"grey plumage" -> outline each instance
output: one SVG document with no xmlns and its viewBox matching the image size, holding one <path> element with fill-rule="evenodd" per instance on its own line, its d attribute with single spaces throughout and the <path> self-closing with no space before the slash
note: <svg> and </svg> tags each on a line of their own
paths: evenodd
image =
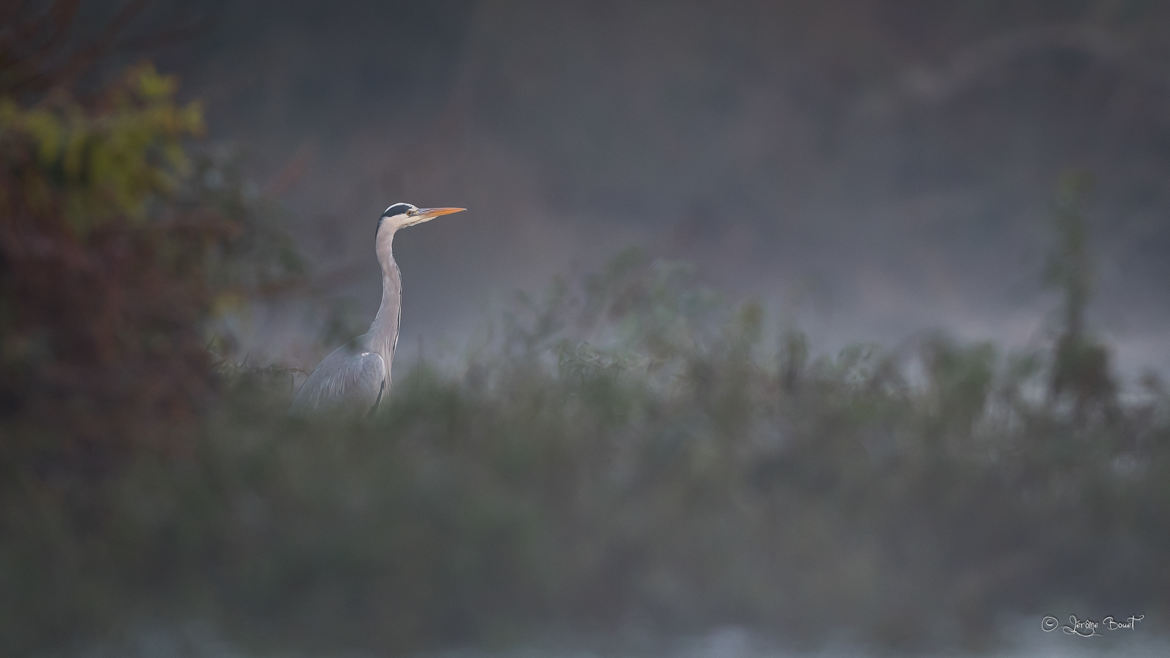
<svg viewBox="0 0 1170 658">
<path fill-rule="evenodd" d="M 400 328 L 402 291 L 400 271 L 393 257 L 392 240 L 398 229 L 427 221 L 441 215 L 463 211 L 463 208 L 418 208 L 409 204 L 399 203 L 389 206 L 379 219 L 375 240 L 377 257 L 382 270 L 382 300 L 377 313 L 368 331 L 331 352 L 312 372 L 294 397 L 293 408 L 299 410 L 337 409 L 355 413 L 371 414 L 390 392 L 392 365 Z"/>
<path fill-rule="evenodd" d="M 358 345 L 359 338 L 352 343 L 339 347 L 321 362 L 302 386 L 294 400 L 294 407 L 301 409 L 313 409 L 332 406 L 343 407 L 355 412 L 372 413 L 385 393 L 389 374 L 384 357 L 377 353 L 362 350 Z"/>
</svg>

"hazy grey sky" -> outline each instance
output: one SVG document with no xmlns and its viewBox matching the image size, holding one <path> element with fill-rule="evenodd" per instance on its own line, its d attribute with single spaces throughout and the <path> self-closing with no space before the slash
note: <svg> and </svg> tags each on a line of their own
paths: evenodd
<svg viewBox="0 0 1170 658">
<path fill-rule="evenodd" d="M 543 289 L 552 274 L 590 268 L 627 244 L 641 244 L 657 255 L 699 262 L 707 277 L 737 295 L 757 295 L 775 308 L 798 308 L 818 344 L 864 338 L 892 341 L 920 329 L 937 327 L 1018 344 L 1037 339 L 1055 299 L 1040 290 L 1042 263 L 1050 240 L 1049 205 L 1062 174 L 1077 169 L 1094 173 L 1097 191 L 1088 209 L 1098 267 L 1097 328 L 1117 342 L 1126 365 L 1168 362 L 1167 301 L 1170 185 L 1170 65 L 1156 27 L 1168 19 L 1164 8 L 1110 10 L 1102 3 L 1030 2 L 948 3 L 841 0 L 811 3 L 449 1 L 445 2 L 227 3 L 201 10 L 213 21 L 197 37 L 165 51 L 161 66 L 182 76 L 187 93 L 205 100 L 213 138 L 237 144 L 250 175 L 277 197 L 309 261 L 322 272 L 348 267 L 354 275 L 337 282 L 336 294 L 353 300 L 355 317 L 373 316 L 379 281 L 370 243 L 379 211 L 393 201 L 469 207 L 471 212 L 402 233 L 397 246 L 406 286 L 402 347 L 409 352 L 422 335 L 466 336 L 486 308 L 519 287 Z M 299 357 L 308 345 L 300 339 L 276 346 Z M 157 20 L 177 20 L 188 9 L 162 7 Z"/>
</svg>

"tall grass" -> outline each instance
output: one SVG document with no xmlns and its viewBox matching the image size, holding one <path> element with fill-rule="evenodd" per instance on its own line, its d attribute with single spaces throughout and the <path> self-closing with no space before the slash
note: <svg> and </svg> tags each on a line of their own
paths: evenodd
<svg viewBox="0 0 1170 658">
<path fill-rule="evenodd" d="M 746 624 L 795 643 L 844 636 L 885 647 L 931 647 L 963 641 L 984 642 L 988 625 L 1007 615 L 1084 611 L 1121 615 L 1165 612 L 1170 428 L 1167 394 L 1155 377 L 1108 413 L 1080 412 L 1045 394 L 1054 353 L 1005 354 L 990 344 L 965 344 L 937 335 L 897 354 L 869 345 L 813 357 L 807 336 L 790 332 L 767 345 L 763 310 L 751 304 L 736 308 L 700 286 L 691 271 L 628 252 L 585 282 L 558 283 L 544 299 L 519 301 L 502 329 L 455 373 L 418 362 L 396 381 L 385 412 L 370 420 L 286 417 L 287 379 L 249 371 L 228 373 L 183 454 L 145 452 L 121 472 L 77 491 L 19 470 L 0 509 L 6 540 L 0 548 L 0 637 L 19 650 L 61 646 L 64 639 L 113 641 L 143 624 L 202 620 L 247 646 L 399 651 L 436 644 L 508 641 L 551 630 L 679 630 L 727 623 Z"/>
</svg>

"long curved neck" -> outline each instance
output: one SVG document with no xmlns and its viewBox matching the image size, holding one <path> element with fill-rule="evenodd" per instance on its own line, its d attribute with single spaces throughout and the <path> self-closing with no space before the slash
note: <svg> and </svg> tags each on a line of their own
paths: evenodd
<svg viewBox="0 0 1170 658">
<path fill-rule="evenodd" d="M 382 354 L 389 372 L 400 328 L 401 308 L 401 278 L 400 271 L 393 257 L 392 248 L 393 230 L 383 230 L 377 237 L 377 255 L 382 271 L 382 300 L 378 311 L 366 335 L 369 350 Z"/>
</svg>

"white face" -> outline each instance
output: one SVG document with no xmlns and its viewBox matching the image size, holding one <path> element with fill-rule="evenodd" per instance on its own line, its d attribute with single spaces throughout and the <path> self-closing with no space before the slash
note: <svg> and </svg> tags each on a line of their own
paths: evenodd
<svg viewBox="0 0 1170 658">
<path fill-rule="evenodd" d="M 405 227 L 425 222 L 442 215 L 460 212 L 466 209 L 445 207 L 439 208 L 420 208 L 408 203 L 395 203 L 388 207 L 379 219 L 378 230 L 379 234 L 386 227 L 392 232 Z"/>
<path fill-rule="evenodd" d="M 406 203 L 395 203 L 386 208 L 379 220 L 378 229 L 379 233 L 384 228 L 390 228 L 395 230 L 410 225 L 416 215 L 418 208 L 412 204 Z"/>
</svg>

